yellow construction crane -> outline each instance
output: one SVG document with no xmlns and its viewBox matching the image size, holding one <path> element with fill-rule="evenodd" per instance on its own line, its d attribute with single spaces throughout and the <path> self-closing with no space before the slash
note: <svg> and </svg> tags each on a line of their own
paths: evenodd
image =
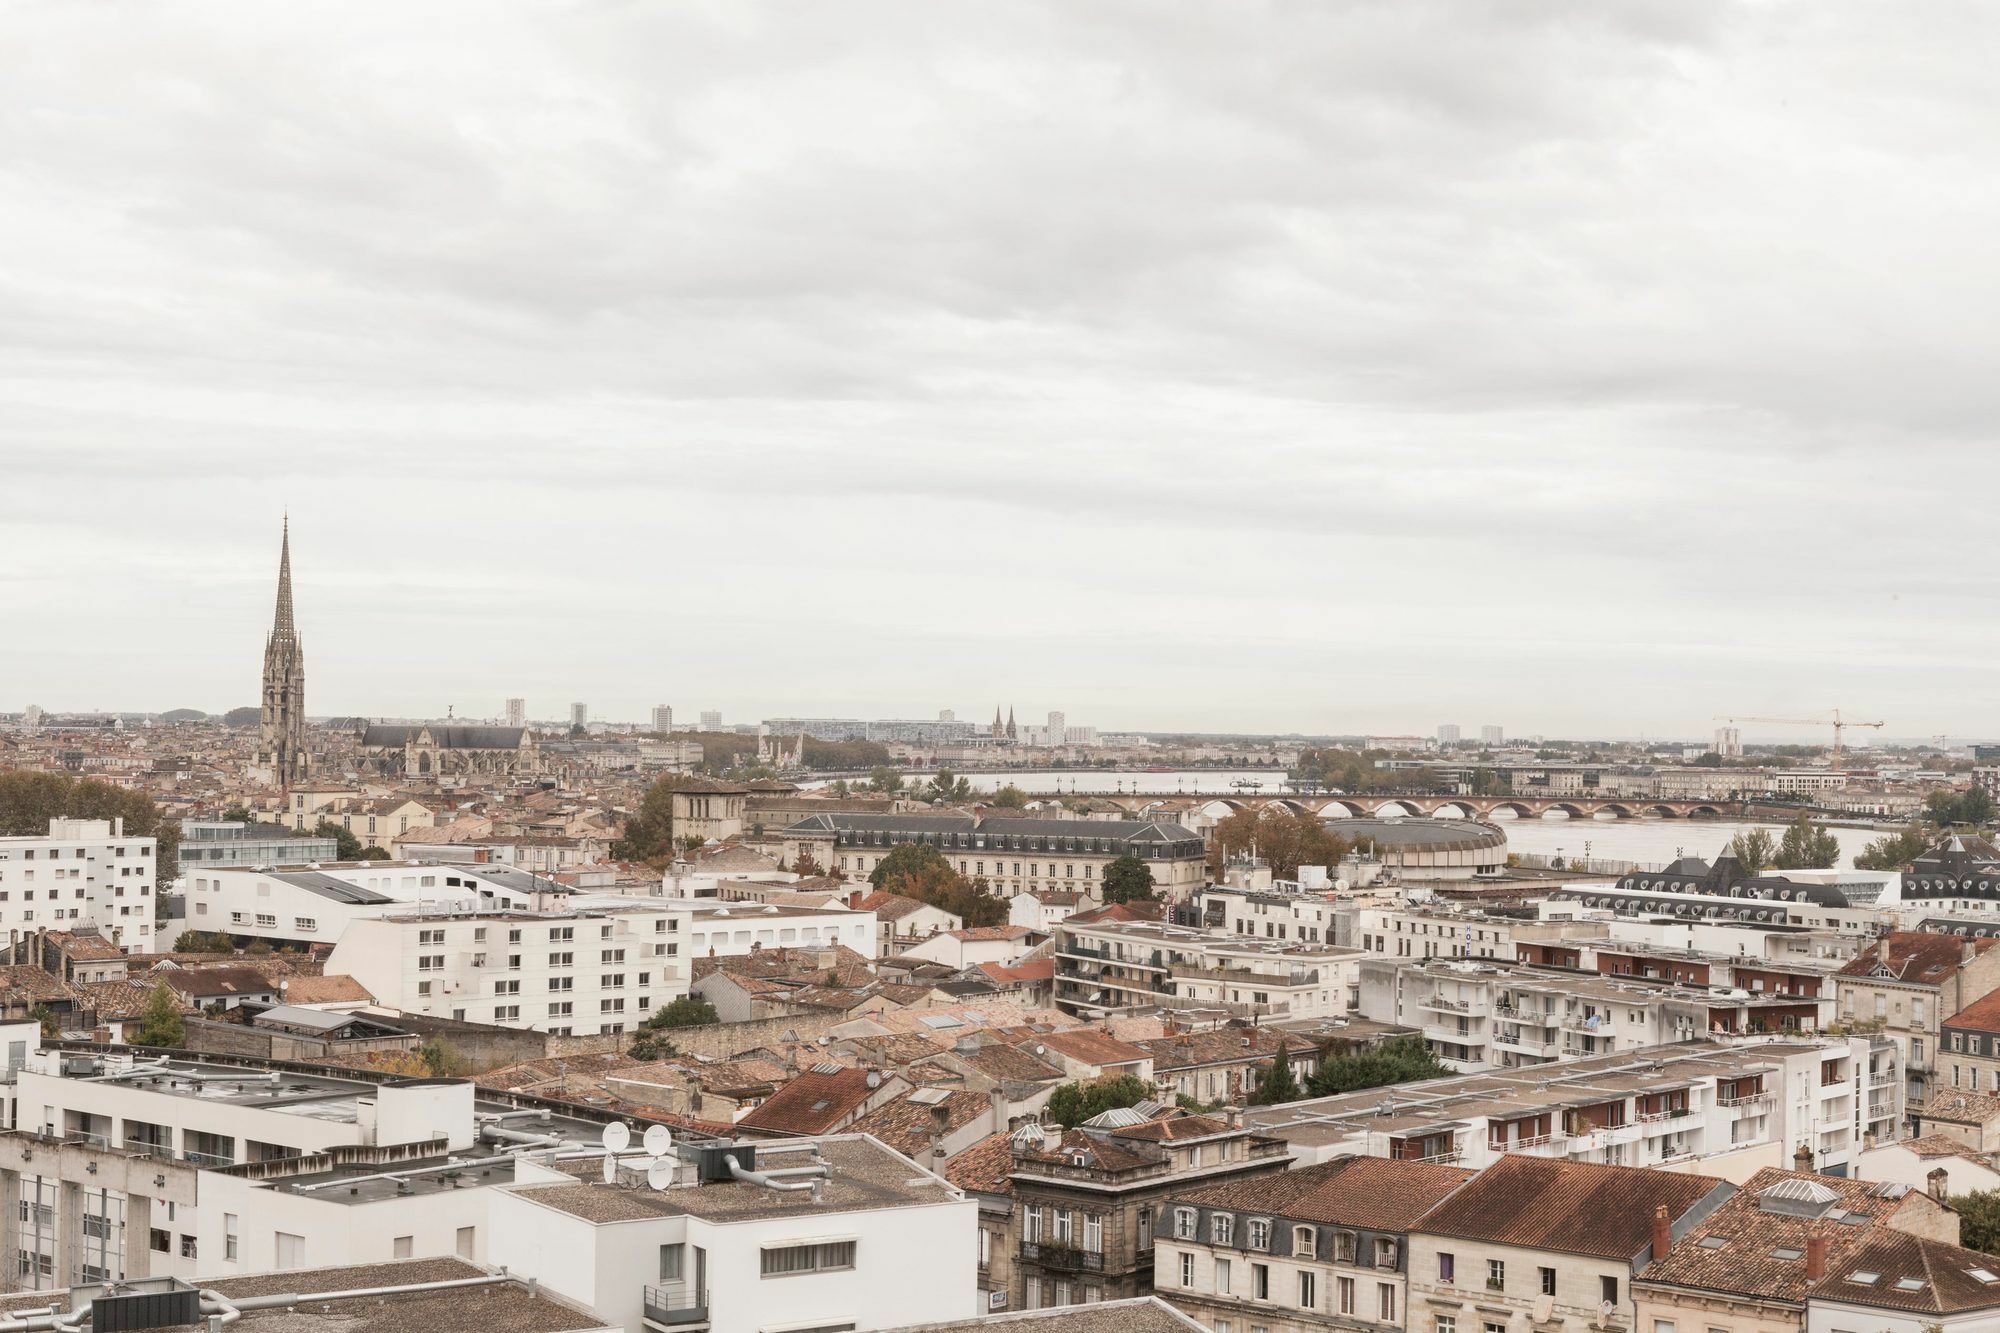
<svg viewBox="0 0 2000 1333">
<path fill-rule="evenodd" d="M 1852 727 L 1880 729 L 1886 724 L 1880 721 L 1858 721 L 1845 719 L 1839 708 L 1832 708 L 1821 715 L 1804 718 L 1767 717 L 1759 716 L 1717 717 L 1731 724 L 1746 722 L 1795 726 L 1831 727 L 1833 731 L 1832 771 L 1842 771 L 1843 738 L 1845 729 Z"/>
</svg>

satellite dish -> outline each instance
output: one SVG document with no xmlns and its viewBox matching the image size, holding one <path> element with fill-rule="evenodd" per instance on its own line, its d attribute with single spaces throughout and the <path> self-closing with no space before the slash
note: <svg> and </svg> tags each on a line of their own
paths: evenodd
<svg viewBox="0 0 2000 1333">
<path fill-rule="evenodd" d="M 674 1163 L 661 1157 L 651 1162 L 647 1170 L 647 1183 L 650 1188 L 656 1191 L 666 1190 L 672 1183 L 675 1172 Z"/>
<path fill-rule="evenodd" d="M 614 1154 L 624 1151 L 630 1144 L 631 1135 L 628 1126 L 621 1122 L 613 1122 L 605 1126 L 601 1134 L 601 1143 L 607 1152 Z"/>
<path fill-rule="evenodd" d="M 642 1140 L 644 1151 L 651 1156 L 658 1157 L 668 1152 L 672 1145 L 671 1131 L 665 1126 L 656 1124 L 646 1129 Z"/>
<path fill-rule="evenodd" d="M 605 1184 L 616 1184 L 618 1176 L 618 1160 L 615 1156 L 608 1154 L 602 1158 L 602 1178 Z"/>
</svg>

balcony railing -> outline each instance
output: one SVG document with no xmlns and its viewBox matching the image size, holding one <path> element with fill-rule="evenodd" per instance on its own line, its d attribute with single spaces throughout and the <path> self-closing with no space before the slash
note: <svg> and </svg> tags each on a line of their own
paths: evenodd
<svg viewBox="0 0 2000 1333">
<path fill-rule="evenodd" d="M 1717 1105 L 1726 1108 L 1739 1107 L 1771 1102 L 1773 1094 L 1768 1091 L 1761 1091 L 1718 1099 Z"/>
<path fill-rule="evenodd" d="M 1525 1138 L 1510 1142 L 1489 1142 L 1490 1149 L 1497 1152 L 1529 1151 L 1554 1145 L 1560 1145 L 1567 1142 L 1568 1135 L 1559 1133 L 1550 1133 Z"/>
<path fill-rule="evenodd" d="M 1103 1271 L 1103 1253 L 1055 1243 L 1022 1242 L 1018 1256 L 1023 1260 L 1036 1263 L 1045 1268 L 1069 1271 Z"/>
<path fill-rule="evenodd" d="M 649 1285 L 643 1288 L 642 1306 L 645 1319 L 663 1325 L 685 1325 L 708 1322 L 706 1291 L 677 1290 Z"/>
</svg>

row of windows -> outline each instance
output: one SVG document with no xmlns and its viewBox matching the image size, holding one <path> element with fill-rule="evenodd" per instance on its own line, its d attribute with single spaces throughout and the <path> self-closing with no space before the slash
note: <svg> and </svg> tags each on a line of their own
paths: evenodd
<svg viewBox="0 0 2000 1333">
<path fill-rule="evenodd" d="M 1299 1223 L 1290 1229 L 1288 1254 L 1303 1258 L 1319 1258 L 1320 1228 Z M 1250 1250 L 1274 1252 L 1272 1244 L 1273 1226 L 1270 1218 L 1252 1217 L 1244 1221 L 1242 1247 Z M 1360 1236 L 1354 1230 L 1337 1229 L 1331 1232 L 1331 1258 L 1341 1262 L 1359 1262 Z M 1236 1245 L 1237 1220 L 1233 1214 L 1217 1212 L 1209 1214 L 1207 1241 L 1221 1245 Z M 1174 1234 L 1177 1239 L 1200 1240 L 1199 1210 L 1190 1206 L 1175 1209 Z M 1398 1243 L 1394 1238 L 1376 1237 L 1367 1258 L 1372 1267 L 1393 1268 L 1397 1265 Z"/>
<path fill-rule="evenodd" d="M 1213 1260 L 1212 1289 L 1216 1295 L 1238 1295 L 1253 1301 L 1274 1301 L 1269 1264 L 1250 1262 L 1244 1291 L 1235 1290 L 1234 1265 L 1230 1259 L 1219 1257 Z M 1301 1310 L 1318 1311 L 1322 1307 L 1321 1274 L 1310 1270 L 1295 1272 L 1293 1288 L 1279 1298 L 1293 1303 Z M 1361 1284 L 1353 1277 L 1336 1276 L 1332 1284 L 1330 1313 L 1352 1316 L 1359 1314 Z M 1380 1281 L 1375 1284 L 1374 1318 L 1382 1322 L 1397 1322 L 1397 1285 Z M 1190 1289 L 1196 1285 L 1195 1255 L 1184 1251 L 1178 1257 L 1179 1286 Z M 1228 1321 L 1215 1322 L 1216 1333 L 1228 1333 Z M 1259 1333 L 1261 1326 L 1251 1325 L 1251 1333 Z"/>
</svg>

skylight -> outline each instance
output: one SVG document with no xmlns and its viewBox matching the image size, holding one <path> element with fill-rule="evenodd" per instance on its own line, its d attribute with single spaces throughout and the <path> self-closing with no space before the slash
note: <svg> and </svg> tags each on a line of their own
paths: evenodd
<svg viewBox="0 0 2000 1333">
<path fill-rule="evenodd" d="M 1926 1285 L 1923 1280 L 1912 1278 L 1902 1278 L 1895 1283 L 1895 1288 L 1900 1291 L 1913 1292 L 1922 1290 Z"/>
<path fill-rule="evenodd" d="M 1858 1285 L 1872 1285 L 1879 1281 L 1880 1273 L 1863 1270 L 1850 1274 L 1847 1280 Z"/>
<path fill-rule="evenodd" d="M 1700 1239 L 1698 1245 L 1703 1248 L 1718 1249 L 1726 1247 L 1730 1238 L 1710 1235 Z"/>
<path fill-rule="evenodd" d="M 2000 1276 L 1988 1269 L 1981 1267 L 1966 1270 L 1968 1274 L 1983 1284 L 1992 1284 L 2000 1281 Z"/>
<path fill-rule="evenodd" d="M 1772 1257 L 1782 1260 L 1794 1261 L 1803 1257 L 1803 1251 L 1799 1249 L 1790 1247 L 1780 1247 L 1771 1251 Z"/>
</svg>

